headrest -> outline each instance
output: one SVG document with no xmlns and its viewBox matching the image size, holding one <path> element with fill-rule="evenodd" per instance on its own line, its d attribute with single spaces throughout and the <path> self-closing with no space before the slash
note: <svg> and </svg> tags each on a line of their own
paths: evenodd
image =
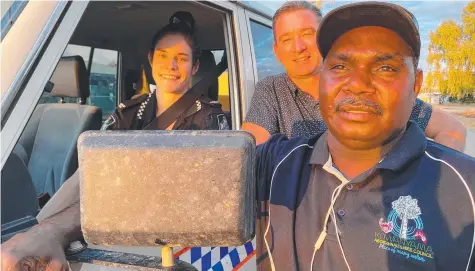
<svg viewBox="0 0 475 271">
<path fill-rule="evenodd" d="M 201 54 L 199 60 L 200 65 L 198 70 L 196 74 L 193 76 L 192 80 L 193 84 L 197 82 L 205 75 L 210 71 L 216 66 L 216 64 L 214 56 L 212 52 L 208 50 L 203 50 L 199 53 Z"/>
<path fill-rule="evenodd" d="M 54 84 L 53 90 L 51 92 L 51 96 L 56 97 L 60 97 L 85 98 L 89 97 L 90 93 L 89 84 L 89 80 L 86 66 L 84 61 L 81 56 L 71 56 L 69 57 L 62 57 L 59 62 L 52 76 L 50 81 Z"/>
<path fill-rule="evenodd" d="M 213 54 L 210 50 L 202 50 L 201 55 L 199 60 L 200 64 L 199 69 L 192 79 L 192 83 L 194 84 L 201 80 L 202 78 L 216 66 L 216 63 L 215 58 Z M 218 78 L 216 78 L 215 82 L 210 87 L 208 91 L 208 97 L 214 100 L 218 100 Z"/>
<path fill-rule="evenodd" d="M 200 65 L 199 69 L 197 73 L 198 74 L 202 75 L 212 70 L 216 65 L 215 57 L 214 56 L 212 52 L 208 50 L 202 50 L 201 53 L 200 60 L 199 58 Z"/>
</svg>

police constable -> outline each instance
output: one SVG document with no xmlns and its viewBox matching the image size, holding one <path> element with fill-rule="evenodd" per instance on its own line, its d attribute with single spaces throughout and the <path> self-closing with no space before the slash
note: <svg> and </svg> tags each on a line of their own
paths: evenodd
<svg viewBox="0 0 475 271">
<path fill-rule="evenodd" d="M 102 128 L 104 130 L 126 130 L 161 129 L 154 120 L 169 108 L 190 90 L 193 75 L 199 70 L 200 49 L 194 34 L 194 19 L 190 13 L 180 11 L 172 15 L 169 24 L 157 32 L 153 38 L 149 54 L 149 61 L 152 68 L 152 75 L 157 87 L 155 91 L 148 94 L 144 94 L 120 104 L 113 114 L 106 120 Z M 163 129 L 172 130 L 229 130 L 229 125 L 219 103 L 205 96 L 200 96 L 192 105 L 182 109 L 181 115 Z"/>
</svg>

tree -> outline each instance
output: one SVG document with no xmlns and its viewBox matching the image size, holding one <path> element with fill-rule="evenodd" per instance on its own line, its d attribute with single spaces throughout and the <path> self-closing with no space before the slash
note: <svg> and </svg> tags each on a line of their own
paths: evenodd
<svg viewBox="0 0 475 271">
<path fill-rule="evenodd" d="M 412 196 L 401 196 L 400 198 L 392 203 L 392 207 L 402 221 L 401 225 L 400 238 L 403 239 L 407 239 L 408 221 L 410 219 L 416 219 L 420 214 L 421 216 L 421 211 L 418 205 L 417 199 L 412 199 Z"/>
<path fill-rule="evenodd" d="M 452 20 L 443 21 L 441 25 L 433 32 L 429 32 L 430 41 L 427 60 L 429 68 L 426 78 L 425 89 L 436 90 L 442 94 L 447 95 L 461 99 L 465 97 L 475 95 L 475 0 L 465 6 L 462 16 L 462 24 L 460 25 Z"/>
<path fill-rule="evenodd" d="M 315 3 L 315 4 L 320 10 L 322 7 L 322 2 L 325 0 L 316 0 Z M 332 3 L 335 3 L 335 0 L 332 0 Z"/>
</svg>

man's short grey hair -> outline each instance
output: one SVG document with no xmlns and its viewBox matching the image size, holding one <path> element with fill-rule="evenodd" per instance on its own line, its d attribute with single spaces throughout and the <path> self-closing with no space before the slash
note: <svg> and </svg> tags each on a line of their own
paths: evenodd
<svg viewBox="0 0 475 271">
<path fill-rule="evenodd" d="M 275 13 L 273 17 L 272 24 L 272 26 L 274 34 L 274 40 L 276 40 L 275 33 L 275 25 L 278 18 L 278 17 L 284 13 L 297 10 L 308 10 L 314 12 L 320 21 L 323 17 L 321 10 L 314 4 L 311 3 L 307 1 L 286 1 Z"/>
</svg>

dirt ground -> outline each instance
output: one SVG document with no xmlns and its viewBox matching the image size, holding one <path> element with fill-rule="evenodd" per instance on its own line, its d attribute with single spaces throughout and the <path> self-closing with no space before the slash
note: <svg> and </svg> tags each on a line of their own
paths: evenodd
<svg viewBox="0 0 475 271">
<path fill-rule="evenodd" d="M 442 105 L 432 105 L 452 114 L 458 118 L 461 121 L 468 127 L 474 130 L 475 130 L 475 104 L 467 104 L 463 105 L 457 104 L 446 104 Z"/>
</svg>

